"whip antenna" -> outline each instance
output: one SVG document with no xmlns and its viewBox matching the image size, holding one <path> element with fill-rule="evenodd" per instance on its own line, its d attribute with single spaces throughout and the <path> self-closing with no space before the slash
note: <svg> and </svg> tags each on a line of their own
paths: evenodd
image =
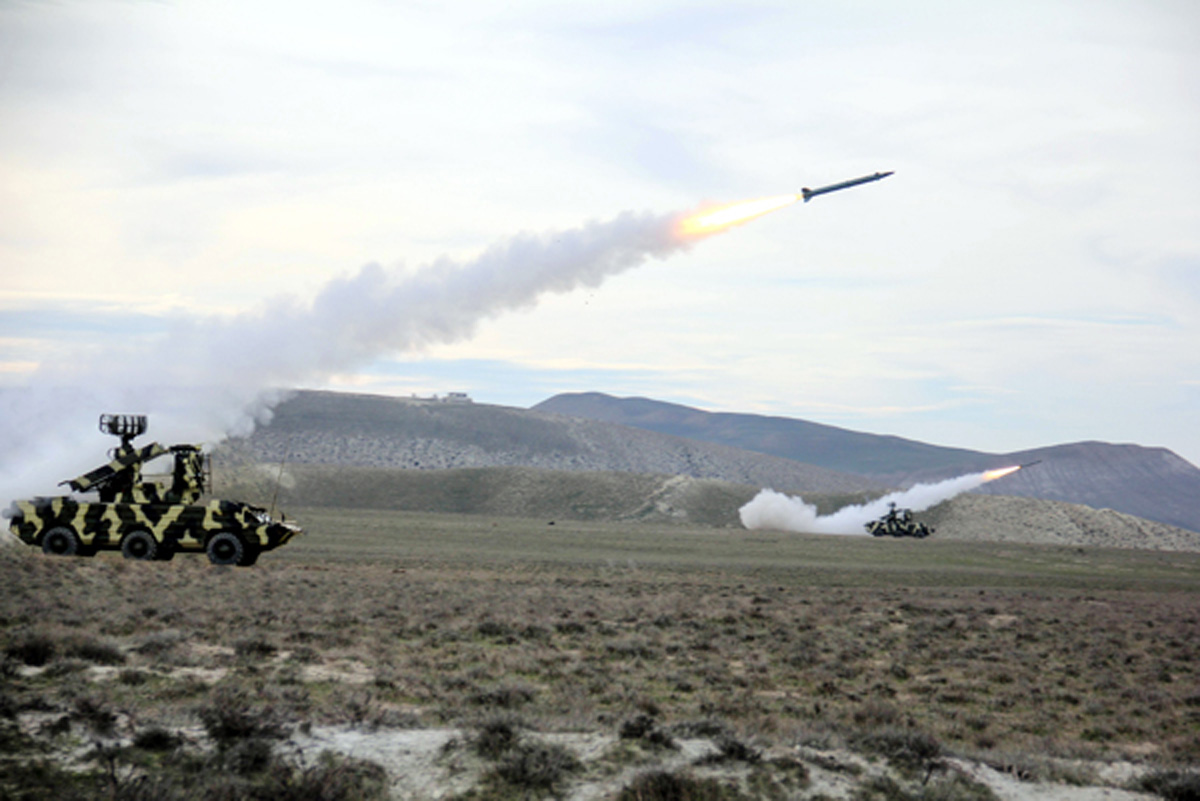
<svg viewBox="0 0 1200 801">
<path fill-rule="evenodd" d="M 290 444 L 291 436 L 285 443 L 284 452 L 281 461 L 270 509 L 269 515 L 273 520 L 275 512 L 285 466 L 288 453 L 290 452 Z"/>
</svg>

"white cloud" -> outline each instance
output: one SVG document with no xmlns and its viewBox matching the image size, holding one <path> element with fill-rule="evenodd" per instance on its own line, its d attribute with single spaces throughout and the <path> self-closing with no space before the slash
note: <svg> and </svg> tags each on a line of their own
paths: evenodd
<svg viewBox="0 0 1200 801">
<path fill-rule="evenodd" d="M 630 208 L 667 212 L 699 202 L 775 194 L 882 169 L 898 170 L 888 181 L 779 212 L 679 257 L 484 324 L 472 341 L 430 350 L 428 376 L 522 403 L 495 364 L 532 376 L 530 391 L 554 391 L 553 377 L 615 381 L 589 388 L 800 416 L 971 447 L 1006 450 L 1078 437 L 1160 443 L 1200 462 L 1195 376 L 1200 376 L 1200 162 L 1193 151 L 1200 138 L 1200 10 L 1166 1 L 1089 3 L 594 3 L 440 4 L 112 3 L 11 4 L 0 8 L 0 40 L 7 55 L 0 90 L 0 201 L 1 324 L 0 360 L 22 366 L 90 335 L 20 330 L 31 308 L 77 315 L 81 299 L 140 309 L 245 310 L 285 293 L 308 298 L 329 279 L 374 260 L 415 269 L 445 255 L 464 259 L 517 232 L 568 228 Z M 469 381 L 486 361 L 488 381 Z"/>
</svg>

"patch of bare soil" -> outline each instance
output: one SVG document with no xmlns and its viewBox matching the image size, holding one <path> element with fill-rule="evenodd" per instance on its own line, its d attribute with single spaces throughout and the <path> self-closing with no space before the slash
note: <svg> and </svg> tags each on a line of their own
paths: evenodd
<svg viewBox="0 0 1200 801">
<path fill-rule="evenodd" d="M 712 780 L 745 797 L 855 799 L 869 796 L 885 787 L 896 797 L 921 797 L 932 788 L 961 785 L 962 795 L 949 797 L 994 798 L 1003 801 L 1145 801 L 1156 796 L 1126 789 L 1140 777 L 1140 770 L 1126 762 L 1120 771 L 1111 771 L 1107 763 L 1073 763 L 1072 770 L 1100 777 L 1108 770 L 1108 780 L 1086 785 L 1043 780 L 1023 780 L 979 762 L 954 757 L 937 762 L 926 777 L 899 770 L 886 760 L 874 759 L 847 749 L 817 749 L 801 746 L 750 751 L 733 760 L 724 756 L 721 741 L 708 738 L 676 739 L 669 748 L 647 749 L 630 745 L 614 734 L 588 733 L 533 734 L 530 738 L 568 750 L 580 765 L 558 788 L 558 797 L 571 801 L 595 801 L 616 797 L 640 777 L 659 772 Z M 399 799 L 446 799 L 462 797 L 486 785 L 495 763 L 470 751 L 472 732 L 460 729 L 373 730 L 338 727 L 317 727 L 288 743 L 311 760 L 326 749 L 380 765 L 388 772 L 390 796 Z M 770 786 L 779 794 L 762 792 Z"/>
</svg>

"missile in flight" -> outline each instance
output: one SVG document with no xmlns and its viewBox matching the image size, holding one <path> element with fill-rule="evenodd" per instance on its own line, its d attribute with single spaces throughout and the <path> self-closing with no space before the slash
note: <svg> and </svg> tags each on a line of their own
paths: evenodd
<svg viewBox="0 0 1200 801">
<path fill-rule="evenodd" d="M 893 174 L 894 171 L 878 172 L 871 175 L 849 180 L 815 189 L 803 188 L 801 192 L 804 202 L 808 202 L 812 198 L 819 195 L 841 190 L 862 184 L 880 180 Z"/>
</svg>

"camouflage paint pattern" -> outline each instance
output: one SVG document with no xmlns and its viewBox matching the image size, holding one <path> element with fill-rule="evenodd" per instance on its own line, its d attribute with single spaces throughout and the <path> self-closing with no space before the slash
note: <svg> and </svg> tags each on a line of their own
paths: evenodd
<svg viewBox="0 0 1200 801">
<path fill-rule="evenodd" d="M 266 552 L 285 544 L 302 531 L 296 525 L 271 521 L 263 509 L 243 503 L 223 500 L 212 500 L 207 505 L 116 503 L 81 502 L 66 496 L 15 502 L 16 510 L 10 523 L 11 532 L 27 544 L 40 546 L 45 533 L 53 528 L 64 527 L 72 531 L 86 551 L 120 549 L 124 536 L 135 531 L 146 531 L 161 545 L 173 552 L 205 550 L 209 537 L 223 531 L 238 535 L 246 545 Z"/>
<path fill-rule="evenodd" d="M 893 505 L 892 509 L 880 519 L 865 524 L 866 532 L 875 537 L 882 537 L 887 536 L 900 537 L 926 538 L 934 532 L 933 528 L 922 522 L 918 522 L 912 519 L 910 509 L 896 510 Z"/>
</svg>

